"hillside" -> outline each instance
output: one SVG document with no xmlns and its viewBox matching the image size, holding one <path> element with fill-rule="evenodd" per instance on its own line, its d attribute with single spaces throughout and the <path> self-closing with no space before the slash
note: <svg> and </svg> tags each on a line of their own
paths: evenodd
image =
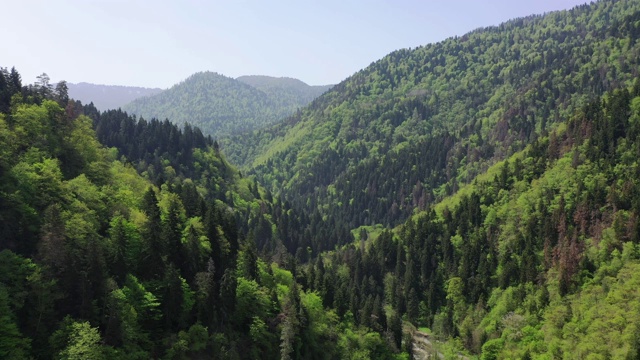
<svg viewBox="0 0 640 360">
<path fill-rule="evenodd" d="M 569 10 L 525 17 L 418 48 L 398 50 L 354 74 L 281 121 L 256 123 L 265 109 L 281 109 L 312 89 L 296 79 L 252 76 L 233 79 L 214 73 L 199 73 L 161 94 L 135 101 L 168 112 L 169 119 L 137 116 L 120 109 L 104 111 L 69 99 L 64 86 L 54 88 L 46 82 L 23 86 L 16 69 L 0 68 L 0 359 L 75 359 L 414 359 L 420 356 L 446 359 L 639 359 L 640 350 L 640 0 L 603 0 Z M 218 128 L 203 131 L 193 119 Z M 205 114 L 225 114 L 210 123 Z M 216 141 L 212 135 L 235 134 Z"/>
<path fill-rule="evenodd" d="M 217 138 L 263 127 L 272 124 L 293 113 L 299 108 L 307 104 L 325 89 L 321 87 L 311 87 L 298 80 L 292 79 L 250 76 L 234 79 L 212 72 L 203 72 L 195 74 L 164 92 L 152 97 L 138 99 L 122 108 L 128 112 L 146 118 L 169 119 L 178 124 L 190 123 L 201 128 L 205 134 L 213 136 Z"/>
<path fill-rule="evenodd" d="M 71 83 L 67 83 L 69 96 L 73 99 L 78 100 L 86 104 L 93 102 L 97 109 L 104 111 L 110 109 L 117 109 L 141 97 L 156 95 L 164 90 L 157 88 L 134 87 L 128 86 L 102 85 L 82 82 L 77 84 Z"/>
<path fill-rule="evenodd" d="M 323 295 L 325 303 L 335 303 L 338 313 L 350 311 L 363 323 L 375 328 L 373 303 L 382 302 L 402 314 L 416 327 L 427 328 L 439 342 L 431 351 L 451 354 L 447 358 L 456 359 L 458 353 L 481 354 L 481 359 L 634 359 L 640 352 L 637 329 L 640 325 L 640 226 L 640 184 L 638 180 L 640 145 L 640 79 L 636 79 L 634 87 L 618 89 L 588 103 L 566 118 L 559 119 L 561 125 L 547 136 L 539 137 L 524 149 L 474 179 L 472 183 L 427 211 L 417 214 L 393 231 L 362 228 L 360 241 L 319 258 L 307 272 L 316 280 L 314 289 Z"/>
<path fill-rule="evenodd" d="M 283 77 L 278 78 L 274 77 L 258 75 L 253 75 L 249 76 L 242 76 L 235 79 L 240 81 L 266 93 L 276 98 L 282 98 L 287 101 L 289 106 L 294 105 L 294 106 L 303 107 L 328 90 L 334 85 L 309 85 L 298 79 Z"/>
<path fill-rule="evenodd" d="M 280 124 L 232 139 L 224 147 L 225 153 L 276 193 L 281 193 L 297 207 L 319 212 L 321 217 L 343 219 L 351 228 L 379 223 L 390 225 L 399 224 L 416 209 L 426 209 L 429 204 L 455 191 L 494 163 L 521 149 L 591 99 L 600 96 L 607 90 L 626 84 L 638 73 L 640 45 L 637 41 L 640 4 L 636 1 L 601 1 L 589 6 L 581 6 L 570 10 L 513 20 L 498 26 L 480 29 L 463 36 L 413 49 L 398 50 L 353 75 Z"/>
<path fill-rule="evenodd" d="M 421 330 L 414 334 L 430 334 L 434 339 L 432 351 L 451 359 L 478 356 L 482 359 L 634 359 L 640 352 L 637 330 L 640 326 L 638 294 L 640 191 L 638 175 L 640 100 L 639 59 L 640 3 L 636 1 L 602 1 L 567 11 L 520 19 L 421 48 L 395 52 L 344 81 L 284 123 L 232 141 L 228 149 L 244 159 L 246 167 L 263 183 L 289 200 L 294 208 L 324 219 L 338 219 L 354 228 L 355 241 L 315 257 L 306 270 L 307 282 L 341 313 L 352 314 L 358 323 L 380 329 L 378 303 Z"/>
<path fill-rule="evenodd" d="M 229 165 L 210 139 L 197 128 L 187 126 L 183 129 L 166 121 L 136 119 L 117 109 L 99 113 L 96 108 L 71 101 L 61 88 L 54 91 L 40 84 L 22 86 L 17 70 L 0 70 L 0 359 L 163 359 L 220 358 L 224 359 L 347 358 L 353 354 L 366 359 L 406 359 L 390 338 L 339 315 L 314 292 L 303 285 L 293 257 L 278 249 L 269 249 L 273 262 L 257 256 L 264 248 L 265 229 L 281 249 L 277 234 L 285 229 L 275 215 L 292 211 L 272 199 L 268 192 Z"/>
</svg>

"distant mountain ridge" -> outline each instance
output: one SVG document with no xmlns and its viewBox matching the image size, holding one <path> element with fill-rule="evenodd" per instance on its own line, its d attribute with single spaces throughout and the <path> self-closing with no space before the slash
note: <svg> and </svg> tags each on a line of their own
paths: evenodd
<svg viewBox="0 0 640 360">
<path fill-rule="evenodd" d="M 252 130 L 272 124 L 292 114 L 299 108 L 305 106 L 328 89 L 330 86 L 311 86 L 299 80 L 290 78 L 278 78 L 266 76 L 243 76 L 235 79 L 213 72 L 199 72 L 163 92 L 150 97 L 138 98 L 122 108 L 126 111 L 148 119 L 152 118 L 167 119 L 180 125 L 188 122 L 201 128 L 205 134 L 220 137 Z"/>
<path fill-rule="evenodd" d="M 267 93 L 272 92 L 274 93 L 279 91 L 290 92 L 297 92 L 298 98 L 301 102 L 308 103 L 325 92 L 330 89 L 334 85 L 309 85 L 298 79 L 287 77 L 275 77 L 260 75 L 250 75 L 246 76 L 241 76 L 235 79 Z"/>
<path fill-rule="evenodd" d="M 69 96 L 86 104 L 93 102 L 96 107 L 100 110 L 117 109 L 132 101 L 141 97 L 155 95 L 163 91 L 163 89 L 157 88 L 150 88 L 129 86 L 111 85 L 104 85 L 82 82 L 78 83 L 67 83 Z"/>
</svg>

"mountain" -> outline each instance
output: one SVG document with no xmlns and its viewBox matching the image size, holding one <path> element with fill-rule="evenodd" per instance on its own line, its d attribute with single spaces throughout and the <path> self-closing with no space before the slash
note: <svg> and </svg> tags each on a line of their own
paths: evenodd
<svg viewBox="0 0 640 360">
<path fill-rule="evenodd" d="M 77 84 L 71 83 L 67 83 L 69 96 L 74 99 L 86 104 L 93 103 L 99 110 L 117 109 L 141 97 L 156 95 L 164 90 L 157 88 L 152 88 L 106 85 L 101 85 L 82 82 Z"/>
<path fill-rule="evenodd" d="M 430 355 L 477 356 L 483 359 L 523 359 L 636 358 L 640 352 L 636 330 L 640 325 L 639 297 L 640 265 L 638 229 L 640 216 L 638 171 L 640 103 L 639 55 L 640 9 L 639 1 L 600 1 L 566 11 L 524 18 L 416 49 L 396 51 L 334 87 L 301 112 L 279 124 L 230 141 L 225 150 L 244 162 L 247 172 L 291 202 L 293 208 L 323 219 L 338 219 L 354 228 L 355 241 L 312 259 L 308 272 L 324 301 L 338 303 L 337 312 L 352 313 L 359 323 L 375 327 L 375 303 L 384 302 L 431 339 Z"/>
<path fill-rule="evenodd" d="M 177 124 L 190 123 L 199 127 L 207 134 L 218 138 L 227 135 L 240 133 L 269 125 L 293 113 L 319 95 L 327 87 L 311 87 L 298 80 L 286 78 L 275 78 L 263 76 L 248 76 L 235 79 L 211 72 L 203 72 L 195 74 L 164 92 L 152 97 L 138 99 L 122 108 L 126 111 L 148 119 L 152 118 L 169 119 Z"/>
<path fill-rule="evenodd" d="M 117 109 L 103 112 L 70 100 L 63 87 L 52 88 L 43 82 L 23 87 L 17 70 L 0 68 L 0 358 L 127 358 L 408 359 L 412 358 L 549 359 L 637 359 L 640 351 L 640 0 L 603 0 L 564 11 L 523 18 L 415 49 L 397 50 L 342 82 L 280 123 L 217 142 L 189 123 L 182 128 L 168 120 L 146 120 Z M 211 73 L 218 87 L 267 96 L 266 91 Z M 228 162 L 225 152 L 242 163 L 242 173 Z"/>
<path fill-rule="evenodd" d="M 353 229 L 354 240 L 311 258 L 306 269 L 307 283 L 340 313 L 349 314 L 361 325 L 379 329 L 377 303 L 406 319 L 405 331 L 430 339 L 426 357 L 500 359 L 526 359 L 637 358 L 640 351 L 639 268 L 640 190 L 638 161 L 640 125 L 640 2 L 604 0 L 570 10 L 523 18 L 419 48 L 396 51 L 350 77 L 280 124 L 230 139 L 223 150 L 243 164 L 245 172 L 290 202 L 294 211 L 308 213 L 311 218 L 336 221 Z"/>
<path fill-rule="evenodd" d="M 394 230 L 366 227 L 360 228 L 358 241 L 318 259 L 308 272 L 331 281 L 316 285 L 315 290 L 326 295 L 324 300 L 349 298 L 337 311 L 360 311 L 359 320 L 368 325 L 376 313 L 366 306 L 380 299 L 401 313 L 416 327 L 428 327 L 427 333 L 413 329 L 417 343 L 429 339 L 421 352 L 426 355 L 448 354 L 476 355 L 483 359 L 590 358 L 634 358 L 640 354 L 640 344 L 636 330 L 640 324 L 640 222 L 640 189 L 638 157 L 640 149 L 640 77 L 632 87 L 616 89 L 583 105 L 569 116 L 558 119 L 558 128 L 532 142 L 521 151 L 494 165 L 449 197 L 413 217 Z"/>
<path fill-rule="evenodd" d="M 43 83 L 23 87 L 17 70 L 0 68 L 0 320 L 0 359 L 230 359 L 335 358 L 406 359 L 409 355 L 392 345 L 393 336 L 355 324 L 350 317 L 339 315 L 317 293 L 309 289 L 297 263 L 278 242 L 279 233 L 288 231 L 287 223 L 297 224 L 296 214 L 251 179 L 245 178 L 225 160 L 211 139 L 189 125 L 182 129 L 168 121 L 138 119 L 118 109 L 100 112 L 93 106 L 70 100 L 62 87 L 55 90 Z M 392 325 L 398 340 L 403 333 L 398 317 Z M 279 247 L 270 249 L 263 241 L 271 238 Z M 375 310 L 382 315 L 380 302 Z M 265 250 L 270 256 L 258 257 Z"/>
<path fill-rule="evenodd" d="M 334 85 L 319 85 L 311 86 L 298 79 L 283 77 L 275 77 L 256 75 L 250 76 L 242 76 L 235 79 L 239 81 L 251 86 L 268 94 L 275 98 L 282 98 L 287 102 L 287 106 L 294 106 L 303 107 L 328 90 Z"/>
<path fill-rule="evenodd" d="M 640 64 L 637 24 L 639 3 L 635 1 L 602 1 L 589 6 L 580 6 L 570 10 L 512 20 L 498 26 L 480 29 L 465 35 L 422 47 L 395 51 L 345 80 L 281 123 L 225 142 L 223 148 L 229 159 L 257 177 L 259 182 L 284 196 L 296 207 L 318 212 L 322 218 L 342 219 L 352 228 L 380 223 L 389 226 L 398 225 L 417 209 L 426 209 L 428 205 L 452 193 L 496 162 L 524 148 L 527 144 L 554 127 L 581 105 L 611 89 L 631 82 Z"/>
</svg>

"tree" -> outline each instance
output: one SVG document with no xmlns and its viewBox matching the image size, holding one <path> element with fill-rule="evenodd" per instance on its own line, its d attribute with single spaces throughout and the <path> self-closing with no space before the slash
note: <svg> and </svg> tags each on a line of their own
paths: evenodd
<svg viewBox="0 0 640 360">
<path fill-rule="evenodd" d="M 219 303 L 219 294 L 215 277 L 216 269 L 215 264 L 211 258 L 209 258 L 205 272 L 196 273 L 195 282 L 197 289 L 196 297 L 197 317 L 200 322 L 212 328 L 217 325 L 217 315 Z"/>
<path fill-rule="evenodd" d="M 402 343 L 402 321 L 397 311 L 394 311 L 389 322 L 387 331 L 390 333 L 391 338 L 396 350 L 400 350 Z"/>
<path fill-rule="evenodd" d="M 407 317 L 410 322 L 417 325 L 419 314 L 419 300 L 416 293 L 415 289 L 411 288 L 408 295 L 407 300 Z"/>
<path fill-rule="evenodd" d="M 154 189 L 149 186 L 143 197 L 142 210 L 146 213 L 147 219 L 143 229 L 143 237 L 145 241 L 145 248 L 146 258 L 144 262 L 143 272 L 146 278 L 159 278 L 164 272 L 164 262 L 163 257 L 166 252 L 166 247 L 163 241 L 162 232 L 162 223 L 156 195 Z"/>
<path fill-rule="evenodd" d="M 63 80 L 56 84 L 54 95 L 54 98 L 58 103 L 61 107 L 66 108 L 67 104 L 69 103 L 69 99 L 67 82 Z"/>
<path fill-rule="evenodd" d="M 174 331 L 180 328 L 183 316 L 184 302 L 184 291 L 182 284 L 182 280 L 177 269 L 173 264 L 169 264 L 166 269 L 163 281 L 163 293 L 162 297 L 163 311 L 165 323 L 165 330 Z"/>
<path fill-rule="evenodd" d="M 25 309 L 27 311 L 20 316 L 26 319 L 25 333 L 33 340 L 32 344 L 33 354 L 36 358 L 42 357 L 49 352 L 49 348 L 48 337 L 51 333 L 51 329 L 56 325 L 58 315 L 56 310 L 56 303 L 62 296 L 56 283 L 56 279 L 43 272 L 39 266 L 36 266 L 32 274 L 27 279 L 29 286 L 29 295 Z"/>
<path fill-rule="evenodd" d="M 234 310 L 235 310 L 237 281 L 234 270 L 230 268 L 225 270 L 221 280 L 220 289 L 220 319 L 222 326 L 226 323 L 231 316 Z"/>
<path fill-rule="evenodd" d="M 125 281 L 125 285 L 120 289 L 113 290 L 109 295 L 107 303 L 108 313 L 107 325 L 105 331 L 105 340 L 109 345 L 122 347 L 131 358 L 149 358 L 148 351 L 152 349 L 151 337 L 159 336 L 160 303 L 154 295 L 150 292 L 132 275 L 128 275 Z"/>
<path fill-rule="evenodd" d="M 9 305 L 9 295 L 3 283 L 0 282 L 0 358 L 5 359 L 15 360 L 28 358 L 28 356 L 30 349 L 30 341 L 21 334 L 15 320 L 15 316 Z"/>
<path fill-rule="evenodd" d="M 61 213 L 61 208 L 59 204 L 52 204 L 44 211 L 44 222 L 41 231 L 41 239 L 38 248 L 39 259 L 48 269 L 55 276 L 59 276 L 67 269 L 69 258 L 65 241 L 65 225 Z"/>
<path fill-rule="evenodd" d="M 255 243 L 253 239 L 253 234 L 251 231 L 248 237 L 243 244 L 242 247 L 239 258 L 239 267 L 241 270 L 241 274 L 246 278 L 252 280 L 258 280 L 258 268 L 257 263 L 258 257 Z"/>
<path fill-rule="evenodd" d="M 22 81 L 21 76 L 15 68 L 16 67 L 12 67 L 11 70 L 9 77 L 8 85 L 11 93 L 14 94 L 20 92 L 22 88 Z"/>
<path fill-rule="evenodd" d="M 76 360 L 93 359 L 97 360 L 106 359 L 104 349 L 101 344 L 101 337 L 97 328 L 92 327 L 88 322 L 74 322 L 71 326 L 68 339 L 67 346 L 62 350 L 58 356 L 63 359 Z"/>
<path fill-rule="evenodd" d="M 201 216 L 199 206 L 200 208 L 200 196 L 197 191 L 196 187 L 192 181 L 186 180 L 182 185 L 182 190 L 180 196 L 186 212 L 186 216 L 189 217 Z"/>
<path fill-rule="evenodd" d="M 11 96 L 13 95 L 10 91 L 8 83 L 8 79 L 9 75 L 6 68 L 0 68 L 0 113 L 9 113 L 10 109 L 11 101 Z"/>
<path fill-rule="evenodd" d="M 82 115 L 73 121 L 72 129 L 66 138 L 66 145 L 63 156 L 64 172 L 69 177 L 74 177 L 83 172 L 91 181 L 101 185 L 106 184 L 109 174 L 107 169 L 99 167 L 99 164 L 104 162 L 104 153 L 100 144 L 96 138 L 95 132 L 93 128 L 92 120 L 86 116 Z M 56 107 L 60 108 L 55 102 Z"/>
<path fill-rule="evenodd" d="M 204 268 L 205 262 L 211 251 L 211 244 L 205 235 L 204 226 L 198 216 L 187 220 L 186 226 L 183 231 L 182 238 L 183 252 L 185 253 L 183 264 L 181 265 L 182 273 L 189 282 L 192 282 L 197 272 Z"/>
<path fill-rule="evenodd" d="M 53 87 L 50 83 L 50 77 L 45 73 L 40 74 L 42 75 L 36 76 L 37 80 L 35 84 L 36 89 L 40 95 L 44 98 L 51 98 L 52 96 L 53 91 Z"/>
<path fill-rule="evenodd" d="M 169 202 L 165 220 L 163 223 L 163 241 L 167 247 L 167 251 L 168 261 L 177 267 L 182 267 L 186 265 L 184 261 L 184 254 L 185 252 L 182 243 L 182 232 L 183 228 L 182 217 L 182 208 L 179 198 L 169 195 Z"/>
<path fill-rule="evenodd" d="M 284 305 L 284 311 L 285 319 L 282 325 L 280 344 L 281 360 L 297 358 L 295 353 L 296 347 L 296 339 L 298 331 L 298 326 L 300 325 L 298 317 L 298 310 L 300 307 L 299 293 L 295 281 L 290 289 L 287 299 Z"/>
<path fill-rule="evenodd" d="M 122 283 L 126 274 L 129 269 L 127 259 L 129 247 L 128 245 L 129 240 L 125 229 L 124 220 L 121 216 L 117 216 L 112 219 L 110 230 L 109 229 L 111 244 L 111 270 L 119 283 Z"/>
<path fill-rule="evenodd" d="M 249 280 L 242 277 L 237 277 L 237 283 L 234 316 L 235 322 L 238 329 L 248 330 L 251 322 L 254 317 L 265 319 L 268 317 L 271 305 L 269 295 L 259 287 L 259 285 L 253 280 Z"/>
</svg>

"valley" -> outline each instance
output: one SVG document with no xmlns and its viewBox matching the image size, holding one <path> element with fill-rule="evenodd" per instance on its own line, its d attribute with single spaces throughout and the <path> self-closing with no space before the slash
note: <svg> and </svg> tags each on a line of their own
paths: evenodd
<svg viewBox="0 0 640 360">
<path fill-rule="evenodd" d="M 293 78 L 261 76 L 230 77 L 203 71 L 164 91 L 135 99 L 126 106 L 106 109 L 73 97 L 70 89 L 41 82 L 25 84 L 16 68 L 0 70 L 0 358 L 13 359 L 427 359 L 634 359 L 640 356 L 640 107 L 640 2 L 635 0 L 602 0 L 564 10 L 519 18 L 426 45 L 394 51 L 332 86 L 312 86 Z"/>
</svg>

